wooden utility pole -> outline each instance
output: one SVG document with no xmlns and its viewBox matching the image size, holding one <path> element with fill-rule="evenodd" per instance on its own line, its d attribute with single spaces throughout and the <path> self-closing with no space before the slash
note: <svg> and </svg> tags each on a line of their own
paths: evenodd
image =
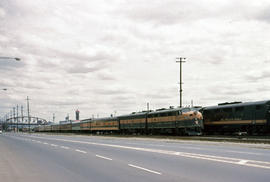
<svg viewBox="0 0 270 182">
<path fill-rule="evenodd" d="M 17 119 L 16 117 L 17 125 L 17 133 L 19 131 L 18 124 L 19 120 L 18 122 L 18 114 L 19 110 L 18 112 L 19 106 L 17 105 L 16 109 L 17 113 L 16 111 Z"/>
<path fill-rule="evenodd" d="M 182 90 L 183 92 L 182 87 L 182 83 L 183 85 L 182 80 L 182 63 L 187 62 L 182 60 L 185 60 L 187 58 L 180 57 L 179 58 L 175 58 L 180 60 L 175 62 L 178 63 L 180 63 L 180 108 L 182 108 Z"/>
<path fill-rule="evenodd" d="M 27 95 L 27 105 L 28 119 L 28 130 L 30 134 L 30 117 L 29 104 L 29 98 Z"/>
<path fill-rule="evenodd" d="M 21 122 L 22 124 L 24 120 L 23 117 L 24 117 L 23 114 L 23 105 L 21 105 Z"/>
</svg>

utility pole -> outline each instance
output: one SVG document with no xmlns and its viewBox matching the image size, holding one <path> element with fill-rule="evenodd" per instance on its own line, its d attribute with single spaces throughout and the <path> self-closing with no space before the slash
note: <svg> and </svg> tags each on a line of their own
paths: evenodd
<svg viewBox="0 0 270 182">
<path fill-rule="evenodd" d="M 24 115 L 23 117 L 23 105 L 21 105 L 21 122 L 22 124 L 24 120 L 23 119 Z"/>
<path fill-rule="evenodd" d="M 146 121 L 145 124 L 145 134 L 148 135 L 148 120 L 149 106 L 149 102 L 147 102 L 147 112 L 145 120 Z"/>
<path fill-rule="evenodd" d="M 13 123 L 15 123 L 15 107 L 13 107 Z M 15 131 L 15 126 L 14 129 Z"/>
<path fill-rule="evenodd" d="M 175 59 L 179 59 L 180 60 L 175 62 L 178 63 L 180 63 L 180 109 L 182 106 L 182 90 L 183 92 L 182 87 L 182 83 L 183 85 L 182 80 L 182 63 L 187 62 L 182 60 L 185 60 L 187 58 L 180 57 Z"/>
<path fill-rule="evenodd" d="M 10 112 L 10 122 L 12 125 L 12 109 Z"/>
<path fill-rule="evenodd" d="M 17 125 L 17 133 L 19 131 L 18 124 L 18 106 L 19 108 L 18 103 L 16 108 L 17 114 L 17 119 L 16 117 Z"/>
<path fill-rule="evenodd" d="M 29 104 L 29 98 L 27 95 L 27 105 L 28 119 L 28 130 L 30 134 L 30 117 Z"/>
</svg>

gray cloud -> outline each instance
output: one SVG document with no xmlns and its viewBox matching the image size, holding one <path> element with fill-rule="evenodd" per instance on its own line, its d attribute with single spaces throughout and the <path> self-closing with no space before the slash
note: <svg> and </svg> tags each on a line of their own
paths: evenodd
<svg viewBox="0 0 270 182">
<path fill-rule="evenodd" d="M 240 2 L 235 2 L 227 1 L 217 2 L 205 0 L 199 2 L 195 0 L 188 0 L 190 1 L 182 0 L 169 0 L 167 1 L 157 0 L 153 2 L 135 1 L 126 1 L 123 7 L 120 12 L 123 16 L 135 21 L 143 23 L 151 23 L 154 25 L 164 25 L 187 24 L 194 23 L 194 21 L 202 21 L 213 20 L 218 18 L 222 21 L 226 21 L 231 22 L 240 21 L 249 19 L 256 19 L 257 14 L 257 10 L 262 8 L 260 4 L 252 3 Z M 266 9 L 263 17 L 268 17 L 267 11 Z M 117 8 L 117 14 L 119 11 Z"/>
<path fill-rule="evenodd" d="M 177 90 L 175 89 L 171 89 L 167 88 L 169 89 L 162 89 L 154 90 L 150 92 L 146 93 L 141 93 L 141 95 L 143 98 L 147 98 L 151 100 L 153 99 L 166 100 L 170 100 L 174 95 Z"/>
<path fill-rule="evenodd" d="M 268 23 L 270 23 L 270 6 L 267 6 L 263 8 L 263 10 L 258 13 L 257 18 L 259 20 L 264 21 Z"/>
<path fill-rule="evenodd" d="M 48 101 L 47 103 L 45 100 L 43 104 L 46 105 L 51 105 L 64 106 L 69 107 L 71 106 L 84 104 L 86 102 L 79 101 L 67 100 L 63 99 L 65 100 L 53 101 Z"/>
<path fill-rule="evenodd" d="M 261 93 L 264 92 L 269 92 L 270 91 L 270 87 L 268 85 L 264 84 L 262 86 L 257 88 L 256 91 L 257 92 Z M 265 96 L 268 97 L 267 95 Z M 266 98 L 268 99 L 270 98 Z"/>
<path fill-rule="evenodd" d="M 13 70 L 19 68 L 24 68 L 26 65 L 27 64 L 22 61 L 16 61 L 12 59 L 0 59 L 0 70 L 4 71 L 5 70 Z"/>
<path fill-rule="evenodd" d="M 114 77 L 113 74 L 108 73 L 110 74 L 106 73 L 99 73 L 97 76 L 99 80 L 108 81 L 117 81 L 117 78 Z"/>
<path fill-rule="evenodd" d="M 89 67 L 85 65 L 78 65 L 74 66 L 74 64 L 70 69 L 69 67 L 66 71 L 69 73 L 87 73 L 92 72 L 90 73 L 94 72 L 104 69 L 104 66 L 102 64 L 98 64 L 98 65 L 91 67 Z"/>
<path fill-rule="evenodd" d="M 257 82 L 263 79 L 269 79 L 270 77 L 270 72 L 268 71 L 262 71 L 261 73 L 257 74 L 250 74 L 245 76 L 245 79 L 250 82 Z"/>
<path fill-rule="evenodd" d="M 4 18 L 6 14 L 4 9 L 0 7 L 0 19 Z"/>
<path fill-rule="evenodd" d="M 219 85 L 215 85 L 209 86 L 208 90 L 214 95 L 218 96 L 221 95 L 225 95 L 229 97 L 232 96 L 239 96 L 251 93 L 253 92 L 253 89 L 247 88 L 245 87 L 243 88 L 237 84 L 233 83 L 224 83 L 226 82 L 225 80 L 223 85 L 221 88 L 221 82 Z"/>
<path fill-rule="evenodd" d="M 263 60 L 269 59 L 268 53 L 270 36 L 270 32 L 268 11 L 270 4 L 267 0 L 238 2 L 231 0 L 222 0 L 218 2 L 207 0 L 198 1 L 194 0 L 144 1 L 123 1 L 119 0 L 105 2 L 96 0 L 84 2 L 59 0 L 35 1 L 1 0 L 0 5 L 0 56 L 22 57 L 22 62 L 0 61 L 0 81 L 1 87 L 7 87 L 9 92 L 0 93 L 0 107 L 5 108 L 18 103 L 25 103 L 26 95 L 31 97 L 31 113 L 52 119 L 52 112 L 57 115 L 56 121 L 64 119 L 67 113 L 74 113 L 75 109 L 80 108 L 82 118 L 87 118 L 93 114 L 97 114 L 107 116 L 116 110 L 118 115 L 145 109 L 149 101 L 152 108 L 166 107 L 179 104 L 179 65 L 175 63 L 175 58 L 180 56 L 187 57 L 187 62 L 183 65 L 184 85 L 184 103 L 188 105 L 192 99 L 197 104 L 205 105 L 237 100 L 259 100 L 265 98 L 269 83 L 268 62 Z M 10 110 L 2 109 L 0 115 Z"/>
<path fill-rule="evenodd" d="M 160 1 L 150 2 L 146 3 L 142 1 L 140 3 L 132 1 L 127 1 L 122 11 L 123 14 L 128 16 L 130 18 L 137 21 L 148 22 L 152 22 L 156 24 L 174 24 L 182 22 L 185 22 L 189 20 L 200 19 L 210 14 L 207 9 L 200 4 L 197 3 L 193 1 L 180 1 L 171 0 L 167 1 Z"/>
<path fill-rule="evenodd" d="M 104 88 L 95 88 L 93 89 L 93 93 L 103 95 L 113 96 L 114 95 L 120 95 L 131 94 L 132 92 L 131 90 L 124 88 L 114 88 L 113 85 L 112 86 Z M 121 99 L 123 97 L 122 95 Z"/>
</svg>

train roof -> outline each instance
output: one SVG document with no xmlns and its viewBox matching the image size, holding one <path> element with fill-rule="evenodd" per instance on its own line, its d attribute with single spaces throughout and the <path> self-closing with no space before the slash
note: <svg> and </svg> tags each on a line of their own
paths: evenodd
<svg viewBox="0 0 270 182">
<path fill-rule="evenodd" d="M 173 112 L 181 111 L 184 112 L 188 112 L 193 110 L 196 108 L 185 107 L 183 108 L 179 108 L 165 109 L 161 109 L 154 111 L 148 113 L 151 114 L 156 114 L 160 113 Z"/>
<path fill-rule="evenodd" d="M 52 126 L 59 125 L 59 123 L 54 123 L 52 124 L 50 125 Z"/>
<path fill-rule="evenodd" d="M 103 118 L 92 118 L 81 120 L 80 123 L 92 122 L 96 121 L 100 121 L 104 120 L 107 121 L 112 120 L 116 120 L 119 118 L 115 117 L 105 117 Z"/>
<path fill-rule="evenodd" d="M 92 121 L 92 118 L 87 118 L 89 119 L 84 119 L 80 121 L 80 123 L 84 123 Z"/>
<path fill-rule="evenodd" d="M 224 103 L 222 103 L 216 106 L 212 106 L 204 107 L 203 110 L 214 109 L 226 108 L 237 107 L 247 106 L 256 105 L 270 104 L 270 100 L 266 100 L 262 101 L 248 102 L 242 102 L 244 103 L 240 102 Z"/>
<path fill-rule="evenodd" d="M 119 118 L 115 117 L 105 117 L 103 118 L 95 118 L 90 121 L 90 122 L 95 121 L 99 121 L 106 120 L 104 121 L 116 120 Z"/>
<path fill-rule="evenodd" d="M 147 114 L 157 114 L 161 113 L 174 112 L 180 111 L 185 112 L 193 111 L 201 109 L 202 108 L 192 107 L 187 107 L 181 108 L 177 107 L 179 108 L 167 108 L 169 109 L 165 108 L 158 109 L 154 111 L 152 111 L 152 110 L 148 112 L 148 111 L 139 112 L 135 112 L 130 114 L 118 116 L 119 118 L 123 117 L 138 116 L 143 116 Z"/>
</svg>

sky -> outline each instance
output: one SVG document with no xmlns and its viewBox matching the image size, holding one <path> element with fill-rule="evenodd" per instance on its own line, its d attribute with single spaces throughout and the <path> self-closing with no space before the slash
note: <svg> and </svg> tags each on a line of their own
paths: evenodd
<svg viewBox="0 0 270 182">
<path fill-rule="evenodd" d="M 26 96 L 30 97 L 30 115 L 52 120 L 55 112 L 55 121 L 64 120 L 69 113 L 70 119 L 75 119 L 75 110 L 80 110 L 80 119 L 94 117 L 106 117 L 112 114 L 118 115 L 125 114 L 146 109 L 148 102 L 151 109 L 166 108 L 170 106 L 179 106 L 179 64 L 175 62 L 177 57 L 185 57 L 186 61 L 183 65 L 183 105 L 188 107 L 193 99 L 193 105 L 208 106 L 223 102 L 242 101 L 254 101 L 270 99 L 270 0 L 218 0 L 93 0 L 89 1 L 67 0 L 0 0 L 0 57 L 20 57 L 21 61 L 15 61 L 11 59 L 0 59 L 0 116 L 2 117 L 18 104 L 26 109 Z"/>
</svg>

